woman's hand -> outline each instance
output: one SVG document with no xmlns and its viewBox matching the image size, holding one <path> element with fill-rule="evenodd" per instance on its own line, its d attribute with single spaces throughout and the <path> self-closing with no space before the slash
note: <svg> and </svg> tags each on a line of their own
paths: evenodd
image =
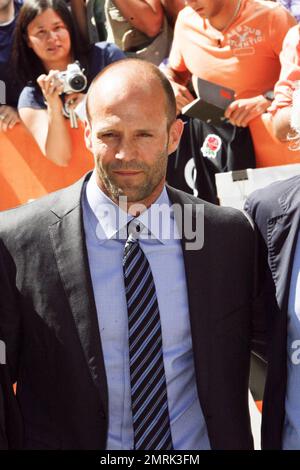
<svg viewBox="0 0 300 470">
<path fill-rule="evenodd" d="M 10 106 L 5 105 L 1 105 L 0 108 L 0 131 L 4 131 L 5 132 L 9 129 L 13 128 L 15 124 L 19 123 L 20 121 L 19 115 L 17 109 L 14 108 Z"/>
<path fill-rule="evenodd" d="M 183 107 L 190 103 L 195 99 L 191 93 L 186 86 L 180 84 L 170 79 L 170 83 L 173 89 L 175 96 L 176 100 L 177 112 L 178 115 L 181 112 Z"/>
<path fill-rule="evenodd" d="M 47 102 L 48 108 L 52 109 L 56 109 L 61 111 L 63 105 L 59 95 L 63 92 L 63 85 L 61 80 L 57 76 L 59 72 L 58 70 L 50 70 L 48 74 L 49 75 L 43 74 L 38 77 L 37 82 L 40 87 L 44 97 Z"/>
</svg>

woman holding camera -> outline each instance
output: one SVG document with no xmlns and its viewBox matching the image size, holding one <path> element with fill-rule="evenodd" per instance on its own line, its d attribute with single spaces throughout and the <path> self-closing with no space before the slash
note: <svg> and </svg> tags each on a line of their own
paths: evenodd
<svg viewBox="0 0 300 470">
<path fill-rule="evenodd" d="M 71 15 L 64 0 L 27 0 L 21 9 L 16 26 L 14 46 L 14 61 L 20 77 L 26 85 L 20 95 L 18 106 L 20 116 L 23 122 L 33 136 L 45 156 L 50 160 L 60 166 L 67 166 L 72 156 L 72 148 L 69 125 L 65 118 L 66 112 L 74 109 L 84 97 L 84 93 L 72 92 L 68 83 L 68 65 L 73 64 L 72 69 L 78 70 L 79 75 L 84 81 L 83 72 L 87 79 L 86 91 L 92 80 L 105 66 L 124 57 L 123 53 L 114 45 L 104 42 L 95 44 L 84 50 L 78 46 Z M 74 64 L 78 60 L 83 71 Z"/>
</svg>

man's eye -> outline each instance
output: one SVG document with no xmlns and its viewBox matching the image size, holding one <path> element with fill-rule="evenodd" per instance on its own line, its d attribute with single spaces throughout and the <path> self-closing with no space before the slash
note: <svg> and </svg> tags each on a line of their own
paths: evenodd
<svg viewBox="0 0 300 470">
<path fill-rule="evenodd" d="M 150 137 L 148 138 L 152 137 L 152 134 L 144 132 L 142 133 L 140 133 L 139 136 L 142 137 Z"/>
<path fill-rule="evenodd" d="M 116 134 L 115 134 L 111 132 L 107 132 L 109 133 L 105 133 L 100 136 L 100 138 L 109 138 L 116 137 Z"/>
</svg>

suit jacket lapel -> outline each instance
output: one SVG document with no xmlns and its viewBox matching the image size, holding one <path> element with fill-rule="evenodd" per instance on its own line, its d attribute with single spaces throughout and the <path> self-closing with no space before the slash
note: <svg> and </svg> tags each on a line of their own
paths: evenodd
<svg viewBox="0 0 300 470">
<path fill-rule="evenodd" d="M 104 409 L 107 410 L 108 395 L 106 378 L 95 304 L 89 268 L 84 232 L 80 199 L 85 178 L 66 190 L 64 200 L 51 210 L 58 216 L 58 221 L 49 227 L 50 234 L 58 268 L 65 292 L 68 299 L 85 358 L 93 380 L 101 393 Z"/>
</svg>

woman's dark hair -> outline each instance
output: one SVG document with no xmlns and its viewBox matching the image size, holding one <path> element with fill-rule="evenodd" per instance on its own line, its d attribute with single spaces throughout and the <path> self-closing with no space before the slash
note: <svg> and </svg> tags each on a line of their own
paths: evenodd
<svg viewBox="0 0 300 470">
<path fill-rule="evenodd" d="M 20 11 L 18 16 L 14 33 L 13 54 L 13 65 L 20 81 L 25 85 L 30 81 L 35 86 L 36 80 L 40 74 L 47 73 L 44 68 L 41 60 L 27 44 L 27 29 L 29 24 L 36 17 L 48 9 L 51 9 L 56 12 L 66 26 L 70 35 L 71 45 L 73 54 L 76 60 L 82 62 L 83 56 L 83 49 L 79 47 L 77 36 L 73 22 L 72 16 L 66 4 L 65 0 L 26 0 Z M 87 65 L 85 63 L 81 65 Z"/>
</svg>

